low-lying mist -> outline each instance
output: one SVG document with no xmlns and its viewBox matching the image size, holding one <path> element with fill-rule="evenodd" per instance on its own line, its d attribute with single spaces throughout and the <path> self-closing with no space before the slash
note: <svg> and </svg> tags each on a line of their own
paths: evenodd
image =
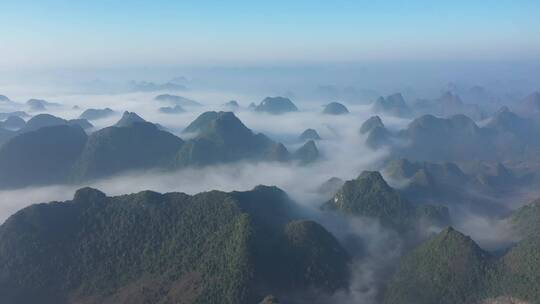
<svg viewBox="0 0 540 304">
<path fill-rule="evenodd" d="M 343 245 L 353 253 L 352 278 L 349 290 L 339 292 L 329 299 L 328 303 L 378 303 L 382 284 L 387 280 L 403 252 L 403 244 L 396 233 L 381 226 L 376 220 L 359 218 L 335 218 L 330 214 L 320 212 L 319 208 L 332 194 L 318 192 L 319 186 L 332 177 L 348 180 L 355 178 L 364 170 L 380 170 L 384 161 L 391 156 L 391 152 L 385 148 L 374 150 L 365 145 L 365 137 L 358 132 L 361 124 L 374 114 L 368 99 L 358 103 L 345 103 L 351 113 L 344 115 L 321 115 L 323 103 L 305 98 L 293 99 L 300 112 L 275 115 L 256 113 L 247 109 L 250 102 L 259 103 L 265 96 L 261 94 L 245 94 L 211 91 L 187 91 L 176 94 L 201 102 L 202 106 L 185 107 L 186 112 L 177 114 L 161 114 L 157 108 L 169 105 L 155 100 L 156 92 L 111 94 L 58 95 L 53 93 L 36 96 L 25 93 L 10 96 L 14 101 L 22 102 L 31 97 L 41 98 L 61 105 L 50 107 L 46 112 L 66 119 L 77 118 L 85 109 L 109 107 L 116 112 L 113 116 L 93 121 L 94 127 L 90 132 L 112 125 L 120 118 L 123 111 L 134 111 L 147 121 L 159 124 L 175 135 L 185 138 L 181 131 L 201 113 L 212 110 L 229 110 L 223 104 L 230 100 L 237 100 L 242 107 L 234 112 L 244 124 L 255 132 L 261 132 L 282 143 L 292 152 L 303 144 L 297 137 L 306 129 L 311 128 L 316 130 L 323 139 L 316 142 L 322 158 L 313 164 L 303 166 L 297 163 L 263 162 L 241 162 L 172 171 L 150 170 L 125 172 L 115 176 L 79 184 L 52 185 L 0 191 L 0 224 L 18 210 L 34 203 L 69 200 L 77 189 L 84 187 L 96 188 L 111 196 L 150 190 L 160 192 L 184 192 L 190 194 L 213 190 L 230 191 L 251 189 L 258 185 L 275 185 L 287 192 L 289 196 L 303 208 L 306 217 L 315 218 L 342 241 Z M 452 213 L 452 220 L 459 230 L 470 236 L 488 249 L 497 249 L 514 241 L 507 222 L 485 215 L 474 214 L 464 209 Z M 411 120 L 379 114 L 389 130 L 395 131 L 406 127 Z"/>
</svg>

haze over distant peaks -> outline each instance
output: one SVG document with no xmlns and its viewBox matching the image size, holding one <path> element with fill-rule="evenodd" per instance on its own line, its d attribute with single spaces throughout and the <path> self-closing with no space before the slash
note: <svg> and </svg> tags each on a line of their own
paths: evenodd
<svg viewBox="0 0 540 304">
<path fill-rule="evenodd" d="M 271 114 L 281 114 L 289 112 L 295 112 L 299 110 L 294 103 L 288 98 L 282 97 L 266 97 L 260 104 L 256 106 L 254 110 L 257 112 L 265 112 Z"/>
<path fill-rule="evenodd" d="M 340 103 L 336 102 L 331 102 L 324 107 L 322 113 L 324 114 L 337 115 L 341 115 L 349 113 L 349 111 L 347 108 L 347 107 Z"/>
<path fill-rule="evenodd" d="M 187 87 L 181 84 L 175 83 L 176 82 L 157 83 L 145 81 L 129 81 L 128 86 L 129 90 L 134 91 L 148 92 L 161 91 L 183 91 L 187 89 Z"/>
<path fill-rule="evenodd" d="M 14 130 L 15 131 L 20 129 L 24 127 L 26 124 L 25 120 L 18 116 L 13 115 L 8 117 L 5 121 L 1 122 L 0 123 L 0 127 L 3 128 L 10 130 Z"/>
<path fill-rule="evenodd" d="M 539 114 L 540 114 L 540 92 L 533 92 L 533 93 L 529 95 L 526 97 L 516 105 L 516 112 L 522 115 L 527 116 L 535 116 Z"/>
<path fill-rule="evenodd" d="M 32 111 L 46 111 L 49 106 L 59 106 L 59 104 L 57 103 L 48 102 L 48 101 L 40 99 L 29 99 L 26 103 L 26 104 L 30 109 Z"/>
<path fill-rule="evenodd" d="M 304 130 L 300 136 L 299 135 L 299 139 L 300 141 L 315 140 L 321 140 L 321 138 L 319 135 L 316 130 L 309 128 L 305 130 Z"/>
<path fill-rule="evenodd" d="M 449 224 L 449 218 L 448 209 L 442 206 L 423 205 L 419 206 L 413 204 L 403 197 L 394 189 L 388 185 L 379 172 L 373 171 L 363 171 L 356 179 L 347 181 L 343 185 L 333 198 L 327 202 L 321 207 L 325 210 L 334 210 L 347 214 L 374 218 L 379 220 L 382 225 L 392 228 L 404 233 L 410 232 L 415 230 L 420 222 L 430 223 L 436 226 L 443 226 Z"/>
<path fill-rule="evenodd" d="M 157 110 L 159 110 L 159 112 L 166 114 L 176 114 L 186 112 L 184 108 L 183 107 L 179 105 L 175 105 L 174 107 L 169 107 L 171 106 L 165 107 L 161 107 Z"/>
<path fill-rule="evenodd" d="M 293 159 L 299 160 L 300 164 L 305 165 L 311 163 L 315 161 L 319 158 L 319 151 L 314 141 L 315 140 L 308 140 L 305 144 L 295 151 L 293 155 Z"/>
<path fill-rule="evenodd" d="M 161 102 L 166 102 L 173 105 L 178 105 L 184 107 L 196 106 L 200 106 L 202 105 L 198 102 L 194 100 L 180 96 L 176 95 L 167 94 L 163 94 L 155 97 L 154 99 Z"/>
<path fill-rule="evenodd" d="M 379 97 L 374 103 L 372 107 L 373 111 L 380 113 L 386 114 L 399 117 L 410 117 L 412 113 L 410 108 L 406 103 L 401 93 L 396 93 L 385 97 Z"/>
<path fill-rule="evenodd" d="M 108 108 L 103 108 L 105 109 L 87 109 L 78 117 L 80 118 L 90 120 L 95 120 L 105 118 L 114 115 L 115 113 L 112 109 Z"/>
</svg>

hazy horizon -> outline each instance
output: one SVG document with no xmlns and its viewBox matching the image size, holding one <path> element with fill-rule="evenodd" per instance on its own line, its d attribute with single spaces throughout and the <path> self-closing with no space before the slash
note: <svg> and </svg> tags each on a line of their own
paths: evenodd
<svg viewBox="0 0 540 304">
<path fill-rule="evenodd" d="M 196 66 L 202 67 L 223 66 L 279 66 L 348 63 L 411 61 L 458 61 L 515 60 L 536 61 L 540 60 L 540 22 L 537 17 L 540 10 L 538 1 L 520 1 L 519 6 L 511 1 L 453 1 L 449 3 L 426 1 L 389 1 L 375 3 L 371 1 L 335 1 L 331 2 L 281 1 L 266 3 L 244 1 L 210 2 L 160 0 L 151 2 L 139 1 L 121 2 L 96 1 L 88 2 L 27 0 L 3 3 L 0 12 L 2 44 L 0 62 L 0 70 L 28 68 L 94 68 Z"/>
</svg>

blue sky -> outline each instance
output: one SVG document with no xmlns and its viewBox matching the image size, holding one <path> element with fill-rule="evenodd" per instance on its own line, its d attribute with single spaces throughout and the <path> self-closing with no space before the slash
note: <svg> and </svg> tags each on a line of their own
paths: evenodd
<svg viewBox="0 0 540 304">
<path fill-rule="evenodd" d="M 540 0 L 446 1 L 201 1 L 114 1 L 98 0 L 92 1 L 0 0 L 0 58 L 0 67 L 17 66 L 87 66 L 112 67 L 116 66 L 253 65 L 328 63 L 334 62 L 471 60 L 540 60 Z"/>
</svg>

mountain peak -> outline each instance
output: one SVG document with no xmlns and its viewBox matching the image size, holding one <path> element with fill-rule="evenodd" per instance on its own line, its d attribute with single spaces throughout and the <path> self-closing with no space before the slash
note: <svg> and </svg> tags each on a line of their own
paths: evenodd
<svg viewBox="0 0 540 304">
<path fill-rule="evenodd" d="M 91 108 L 85 110 L 80 114 L 79 118 L 84 119 L 91 120 L 95 120 L 108 117 L 114 114 L 115 112 L 111 109 L 110 108 L 98 109 Z"/>
<path fill-rule="evenodd" d="M 183 133 L 197 133 L 199 137 L 210 138 L 222 141 L 228 141 L 235 142 L 244 140 L 247 137 L 251 137 L 254 133 L 242 123 L 233 112 L 222 112 L 209 111 L 203 113 L 184 129 Z"/>
<path fill-rule="evenodd" d="M 157 95 L 154 99 L 161 102 L 165 102 L 173 105 L 186 106 L 200 106 L 202 105 L 198 102 L 194 100 L 180 96 L 176 95 L 166 94 Z"/>
<path fill-rule="evenodd" d="M 448 91 L 442 94 L 442 95 L 439 99 L 440 102 L 445 103 L 453 104 L 462 105 L 463 103 L 461 99 L 457 94 L 453 94 L 452 92 Z"/>
<path fill-rule="evenodd" d="M 35 116 L 34 116 L 28 120 L 25 126 L 22 130 L 25 132 L 37 130 L 37 129 L 49 126 L 63 125 L 67 125 L 67 121 L 59 117 L 54 116 L 50 114 L 39 114 Z"/>
<path fill-rule="evenodd" d="M 257 112 L 264 112 L 272 114 L 282 114 L 288 112 L 295 112 L 299 110 L 294 103 L 288 98 L 278 96 L 276 97 L 267 97 L 257 106 L 253 109 Z"/>
<path fill-rule="evenodd" d="M 105 198 L 106 198 L 106 194 L 94 188 L 89 187 L 85 187 L 79 189 L 75 192 L 73 200 L 77 202 L 87 202 L 101 200 Z"/>
<path fill-rule="evenodd" d="M 363 134 L 367 133 L 373 130 L 374 128 L 379 127 L 385 127 L 383 123 L 381 118 L 379 116 L 375 115 L 376 116 L 372 116 L 363 123 L 360 129 L 360 133 Z"/>
<path fill-rule="evenodd" d="M 349 111 L 346 106 L 338 102 L 331 102 L 325 106 L 322 112 L 323 114 L 336 115 L 340 115 L 349 113 Z"/>
<path fill-rule="evenodd" d="M 321 138 L 316 130 L 309 128 L 302 132 L 303 133 L 299 136 L 299 140 L 301 141 L 314 140 L 321 140 Z"/>
<path fill-rule="evenodd" d="M 145 123 L 146 121 L 134 112 L 125 111 L 122 116 L 120 120 L 113 126 L 118 127 L 127 127 L 131 126 L 136 123 Z"/>
<path fill-rule="evenodd" d="M 483 286 L 484 278 L 488 264 L 488 254 L 467 236 L 452 228 L 448 227 L 432 238 L 415 249 L 404 258 L 393 277 L 385 295 L 385 302 L 390 304 L 405 303 L 472 303 L 477 301 L 470 301 Z M 415 290 L 414 294 L 408 291 Z"/>
<path fill-rule="evenodd" d="M 411 110 L 405 101 L 401 93 L 397 93 L 390 95 L 385 98 L 381 96 L 374 102 L 373 106 L 373 110 L 376 112 L 389 114 L 395 116 L 401 117 L 406 116 L 410 116 Z"/>
<path fill-rule="evenodd" d="M 314 141 L 313 140 L 309 140 L 302 146 L 297 150 L 295 152 L 293 156 L 295 159 L 299 160 L 301 164 L 306 164 L 311 163 L 317 160 L 319 156 L 319 151 Z"/>
</svg>

